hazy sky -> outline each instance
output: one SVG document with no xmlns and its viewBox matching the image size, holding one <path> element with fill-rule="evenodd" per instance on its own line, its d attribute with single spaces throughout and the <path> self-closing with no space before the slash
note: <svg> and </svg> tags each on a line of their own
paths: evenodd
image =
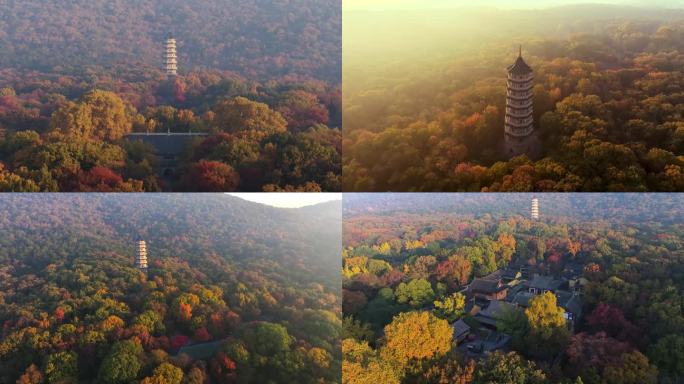
<svg viewBox="0 0 684 384">
<path fill-rule="evenodd" d="M 250 201 L 282 208 L 297 208 L 305 206 L 313 205 L 325 202 L 342 199 L 342 193 L 230 193 L 230 195 L 235 196 Z"/>
<path fill-rule="evenodd" d="M 465 6 L 471 7 L 484 6 L 490 6 L 500 8 L 547 8 L 561 5 L 582 4 L 592 3 L 593 4 L 615 4 L 632 5 L 653 6 L 671 8 L 680 8 L 684 7 L 681 0 L 567 0 L 343 0 L 343 7 L 345 10 L 360 9 L 418 9 L 441 8 L 453 8 Z"/>
</svg>

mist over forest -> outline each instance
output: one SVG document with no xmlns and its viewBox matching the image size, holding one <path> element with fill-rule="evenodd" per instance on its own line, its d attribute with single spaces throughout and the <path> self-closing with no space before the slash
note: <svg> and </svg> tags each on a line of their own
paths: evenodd
<svg viewBox="0 0 684 384">
<path fill-rule="evenodd" d="M 458 8 L 405 10 L 344 10 L 343 85 L 343 147 L 344 189 L 350 191 L 587 191 L 677 191 L 683 189 L 683 92 L 684 9 L 600 4 L 575 4 L 541 9 Z M 533 72 L 534 128 L 540 139 L 541 155 L 510 157 L 503 149 L 506 100 L 506 68 L 515 61 L 520 49 Z"/>
</svg>

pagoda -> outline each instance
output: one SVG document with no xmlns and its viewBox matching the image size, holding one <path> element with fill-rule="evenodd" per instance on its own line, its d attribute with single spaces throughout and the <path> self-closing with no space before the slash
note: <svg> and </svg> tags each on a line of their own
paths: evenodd
<svg viewBox="0 0 684 384">
<path fill-rule="evenodd" d="M 145 272 L 146 272 L 148 267 L 147 260 L 147 253 L 146 244 L 145 240 L 137 240 L 137 250 L 135 264 L 137 268 Z"/>
<path fill-rule="evenodd" d="M 164 47 L 163 62 L 163 70 L 168 77 L 173 77 L 177 76 L 177 52 L 176 41 L 172 34 L 168 34 Z"/>
<path fill-rule="evenodd" d="M 522 57 L 522 50 L 520 46 L 519 55 L 515 62 L 508 67 L 506 102 L 504 147 L 506 156 L 512 157 L 524 154 L 531 158 L 536 157 L 538 149 L 538 140 L 534 130 L 533 113 L 533 84 L 534 76 L 531 68 Z"/>
<path fill-rule="evenodd" d="M 538 198 L 534 198 L 532 199 L 531 208 L 531 218 L 534 220 L 538 220 L 539 218 L 539 202 Z"/>
</svg>

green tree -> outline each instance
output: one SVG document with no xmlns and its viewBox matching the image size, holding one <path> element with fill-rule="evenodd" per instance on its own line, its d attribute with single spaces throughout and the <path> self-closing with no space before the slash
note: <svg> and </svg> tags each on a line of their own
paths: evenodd
<svg viewBox="0 0 684 384">
<path fill-rule="evenodd" d="M 658 340 L 650 349 L 649 354 L 651 359 L 658 367 L 663 374 L 668 376 L 677 381 L 679 378 L 684 377 L 684 336 L 680 335 L 668 335 Z"/>
<path fill-rule="evenodd" d="M 500 351 L 495 351 L 480 363 L 475 374 L 474 384 L 497 384 L 501 383 L 512 384 L 543 384 L 548 382 L 544 373 L 536 367 L 534 363 L 526 360 L 514 352 L 505 353 Z"/>
<path fill-rule="evenodd" d="M 69 384 L 78 382 L 78 374 L 77 361 L 78 357 L 76 353 L 72 351 L 64 351 L 48 355 L 46 361 L 44 370 L 48 384 Z"/>
<path fill-rule="evenodd" d="M 286 328 L 281 325 L 267 322 L 261 322 L 252 327 L 247 328 L 243 334 L 243 340 L 250 350 L 262 356 L 271 357 L 289 351 L 291 343 L 293 341 Z"/>
<path fill-rule="evenodd" d="M 511 308 L 506 308 L 497 319 L 496 324 L 497 330 L 511 336 L 511 342 L 510 344 L 513 349 L 520 350 L 524 350 L 527 336 L 529 332 L 529 325 L 528 320 L 523 311 Z"/>
<path fill-rule="evenodd" d="M 110 384 L 128 383 L 137 378 L 139 372 L 142 367 L 141 357 L 143 353 L 143 349 L 140 344 L 132 340 L 124 340 L 114 344 L 109 352 L 104 359 L 99 368 L 98 377 L 99 382 Z"/>
<path fill-rule="evenodd" d="M 658 380 L 658 371 L 656 367 L 649 364 L 648 358 L 638 351 L 631 352 L 622 354 L 616 362 L 605 367 L 603 374 L 603 381 L 607 384 L 655 384 Z"/>
<path fill-rule="evenodd" d="M 415 279 L 407 283 L 400 283 L 395 292 L 397 302 L 401 304 L 407 303 L 416 308 L 420 307 L 431 301 L 434 297 L 434 292 L 429 281 L 422 279 Z"/>
</svg>

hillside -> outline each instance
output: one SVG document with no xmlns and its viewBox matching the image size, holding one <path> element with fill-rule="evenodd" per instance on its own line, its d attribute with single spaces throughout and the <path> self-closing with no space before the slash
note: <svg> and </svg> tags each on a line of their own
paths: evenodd
<svg viewBox="0 0 684 384">
<path fill-rule="evenodd" d="M 328 203 L 302 209 L 277 209 L 222 194 L 112 194 L 6 195 L 2 197 L 0 256 L 0 323 L 4 324 L 0 337 L 0 382 L 11 382 L 37 374 L 51 382 L 61 379 L 110 383 L 143 379 L 152 380 L 166 370 L 200 383 L 209 378 L 215 382 L 288 382 L 295 379 L 303 383 L 338 382 L 340 362 L 338 332 L 341 323 L 339 270 L 341 203 Z M 136 239 L 141 238 L 147 241 L 149 272 L 143 273 L 134 267 Z M 36 343 L 35 334 L 44 340 Z M 124 357 L 128 363 L 118 366 Z"/>
<path fill-rule="evenodd" d="M 339 1 L 289 0 L 228 1 L 214 0 L 187 2 L 180 0 L 153 0 L 77 1 L 36 0 L 20 1 L 2 0 L 0 6 L 0 67 L 40 70 L 44 72 L 79 72 L 83 66 L 99 65 L 109 67 L 115 64 L 143 65 L 159 68 L 161 57 L 161 43 L 169 32 L 174 33 L 179 40 L 179 58 L 182 72 L 202 68 L 229 70 L 252 79 L 278 78 L 284 75 L 300 75 L 339 83 L 341 60 L 341 5 Z"/>
<path fill-rule="evenodd" d="M 501 10 L 486 8 L 386 12 L 345 12 L 344 52 L 343 143 L 344 191 L 369 191 L 568 192 L 679 191 L 684 189 L 683 166 L 682 115 L 684 10 L 596 5 L 579 5 L 536 10 Z M 538 152 L 532 149 L 519 156 L 503 149 L 506 108 L 506 68 L 515 61 L 521 47 L 523 60 L 533 69 L 531 125 L 539 138 Z"/>
<path fill-rule="evenodd" d="M 653 220 L 663 224 L 678 223 L 681 219 L 682 196 L 675 194 L 594 193 L 586 194 L 528 193 L 507 193 L 503 199 L 499 194 L 486 193 L 466 194 L 432 193 L 389 193 L 381 194 L 347 193 L 344 198 L 344 206 L 343 210 L 345 218 L 367 215 L 389 215 L 399 213 L 446 213 L 456 215 L 492 215 L 496 217 L 509 217 L 519 215 L 529 217 L 531 200 L 534 196 L 539 199 L 542 217 L 549 218 L 569 217 L 591 221 L 598 220 L 620 221 L 629 220 Z"/>
</svg>

